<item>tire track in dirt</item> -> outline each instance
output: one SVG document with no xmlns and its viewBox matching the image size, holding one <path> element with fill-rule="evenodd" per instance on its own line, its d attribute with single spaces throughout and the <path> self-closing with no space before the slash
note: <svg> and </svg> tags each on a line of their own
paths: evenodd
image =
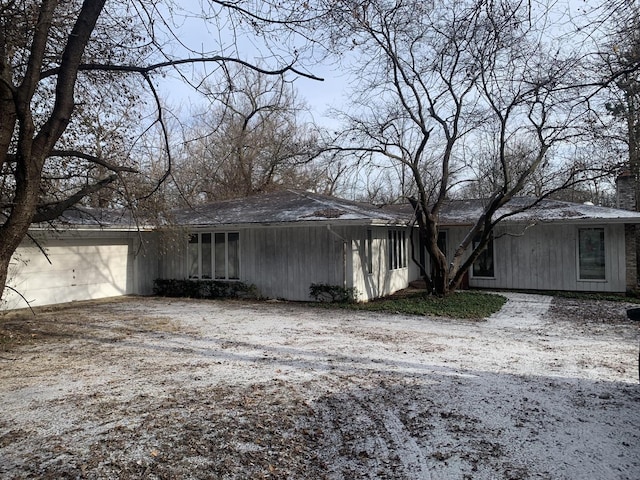
<svg viewBox="0 0 640 480">
<path fill-rule="evenodd" d="M 397 399 L 394 392 L 386 388 L 384 379 L 329 375 L 317 381 L 319 387 L 326 392 L 313 402 L 314 418 L 308 420 L 322 426 L 323 450 L 319 453 L 324 459 L 326 466 L 328 479 L 345 480 L 356 478 L 411 478 L 430 479 L 429 466 L 417 441 L 403 422 L 394 404 Z"/>
<path fill-rule="evenodd" d="M 503 325 L 408 317 L 336 313 L 329 319 L 325 312 L 282 306 L 212 303 L 167 305 L 164 301 L 145 299 L 87 312 L 74 321 L 41 323 L 36 340 L 10 353 L 22 358 L 2 373 L 3 417 L 0 422 L 0 478 L 89 479 L 192 478 L 196 480 L 262 478 L 284 479 L 311 478 L 336 480 L 446 478 L 482 480 L 521 478 L 566 478 L 637 479 L 640 466 L 637 453 L 640 395 L 636 382 L 637 329 L 603 314 L 612 308 L 608 303 L 593 311 L 578 303 L 575 310 L 558 311 L 540 327 L 523 317 L 524 307 Z M 75 311 L 65 311 L 65 318 L 75 318 Z"/>
</svg>

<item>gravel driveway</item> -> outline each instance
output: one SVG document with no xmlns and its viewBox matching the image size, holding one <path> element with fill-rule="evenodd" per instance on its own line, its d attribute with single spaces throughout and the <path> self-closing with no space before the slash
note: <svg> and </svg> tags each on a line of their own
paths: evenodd
<svg viewBox="0 0 640 480">
<path fill-rule="evenodd" d="M 133 479 L 239 479 L 256 478 L 327 479 L 640 479 L 640 389 L 638 383 L 638 326 L 626 320 L 624 303 L 565 300 L 542 296 L 512 294 L 502 311 L 482 322 L 320 309 L 296 304 L 130 298 L 42 310 L 35 316 L 10 314 L 0 318 L 0 478 L 4 479 L 42 478 Z"/>
</svg>

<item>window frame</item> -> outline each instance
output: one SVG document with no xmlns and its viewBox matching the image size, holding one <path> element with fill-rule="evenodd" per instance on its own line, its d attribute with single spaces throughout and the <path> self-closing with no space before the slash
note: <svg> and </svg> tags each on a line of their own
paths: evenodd
<svg viewBox="0 0 640 480">
<path fill-rule="evenodd" d="M 241 263 L 240 246 L 240 233 L 237 231 L 207 231 L 203 232 L 196 232 L 190 233 L 187 243 L 187 251 L 186 255 L 187 261 L 187 279 L 194 280 L 236 281 L 240 279 L 240 267 Z M 219 266 L 218 262 L 220 258 L 216 246 L 220 245 L 217 241 L 221 234 L 223 239 L 224 252 L 222 260 L 224 264 L 224 276 L 218 274 L 223 270 L 216 270 Z M 233 261 L 234 265 L 230 265 L 230 235 L 236 244 L 236 259 Z M 203 263 L 208 257 L 210 266 L 206 267 Z M 209 253 L 205 252 L 204 245 L 209 245 Z M 197 245 L 197 251 L 194 251 L 192 245 Z M 203 242 L 203 237 L 208 237 L 208 241 Z M 234 269 L 237 274 L 232 277 Z M 197 273 L 193 274 L 194 266 Z M 196 243 L 192 240 L 197 237 Z"/>
<path fill-rule="evenodd" d="M 447 228 L 442 230 L 438 230 L 438 233 L 437 244 L 441 251 L 448 260 L 448 232 Z"/>
<path fill-rule="evenodd" d="M 484 279 L 496 279 L 496 267 L 495 244 L 493 232 L 491 232 L 489 241 L 485 250 L 482 251 L 476 260 L 471 266 L 470 270 L 470 274 L 472 278 Z M 487 256 L 485 255 L 490 255 L 491 261 L 491 275 L 480 274 L 476 272 L 476 265 L 482 257 Z M 475 237 L 472 241 L 472 247 L 475 251 L 475 249 L 479 243 L 479 237 Z"/>
<path fill-rule="evenodd" d="M 389 270 L 398 270 L 408 268 L 407 255 L 407 238 L 405 229 L 396 229 L 390 228 L 388 229 L 387 244 L 388 242 L 387 249 L 388 260 L 387 265 Z"/>
<path fill-rule="evenodd" d="M 577 272 L 577 280 L 581 282 L 607 282 L 607 241 L 606 228 L 603 226 L 591 226 L 589 227 L 578 227 L 577 230 L 576 240 L 577 244 L 576 252 Z M 581 233 L 588 231 L 599 231 L 600 235 L 599 235 L 601 242 L 601 252 L 597 255 L 602 257 L 602 277 L 594 278 L 583 278 L 583 268 L 582 243 Z"/>
</svg>

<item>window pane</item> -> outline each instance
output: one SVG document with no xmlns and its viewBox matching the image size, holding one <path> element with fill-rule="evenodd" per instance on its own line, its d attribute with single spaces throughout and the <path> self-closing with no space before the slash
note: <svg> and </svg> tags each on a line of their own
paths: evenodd
<svg viewBox="0 0 640 480">
<path fill-rule="evenodd" d="M 445 257 L 447 257 L 447 232 L 445 231 L 439 231 L 438 233 L 437 244 L 439 248 Z"/>
<path fill-rule="evenodd" d="M 388 260 L 389 268 L 390 270 L 394 268 L 393 265 L 394 249 L 393 238 L 393 234 L 391 230 L 389 230 L 388 233 Z"/>
<path fill-rule="evenodd" d="M 580 279 L 588 279 L 603 280 L 606 278 L 605 267 L 605 253 L 604 232 L 604 228 L 595 228 L 591 229 L 579 229 L 579 269 Z"/>
<path fill-rule="evenodd" d="M 228 279 L 240 279 L 239 258 L 239 233 L 228 233 Z"/>
<path fill-rule="evenodd" d="M 201 236 L 201 274 L 203 279 L 212 279 L 212 256 L 211 243 L 212 237 L 211 233 L 202 233 Z"/>
<path fill-rule="evenodd" d="M 473 264 L 473 276 L 478 277 L 487 277 L 491 278 L 495 277 L 494 266 L 493 238 L 491 237 L 486 248 L 479 256 Z M 479 238 L 473 242 L 474 249 L 478 244 L 480 239 Z"/>
<path fill-rule="evenodd" d="M 393 268 L 396 269 L 398 268 L 398 253 L 399 248 L 398 237 L 398 232 L 394 230 L 393 233 L 393 242 L 392 240 L 393 248 Z"/>
<path fill-rule="evenodd" d="M 199 238 L 198 234 L 192 234 L 189 238 L 187 257 L 188 256 L 187 270 L 188 268 L 188 278 L 199 278 L 199 254 L 198 250 L 199 242 Z"/>
<path fill-rule="evenodd" d="M 373 244 L 372 229 L 367 229 L 367 235 L 365 247 L 365 254 L 367 265 L 367 273 L 373 273 L 373 259 L 372 242 Z"/>
<path fill-rule="evenodd" d="M 226 264 L 225 233 L 215 233 L 215 279 L 226 279 Z"/>
</svg>

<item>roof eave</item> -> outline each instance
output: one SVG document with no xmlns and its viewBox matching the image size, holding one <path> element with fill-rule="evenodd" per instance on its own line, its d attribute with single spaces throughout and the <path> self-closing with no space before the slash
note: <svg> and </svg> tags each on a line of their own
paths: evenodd
<svg viewBox="0 0 640 480">
<path fill-rule="evenodd" d="M 585 217 L 587 218 L 553 219 L 518 219 L 514 220 L 506 219 L 499 222 L 498 225 L 511 225 L 534 224 L 617 224 L 640 224 L 640 217 L 636 218 L 602 218 Z M 474 225 L 474 223 L 468 222 L 440 222 L 440 227 L 469 227 Z"/>
<path fill-rule="evenodd" d="M 261 222 L 207 223 L 191 224 L 182 224 L 178 223 L 171 225 L 166 225 L 165 227 L 200 229 L 211 228 L 238 228 L 273 227 L 292 227 L 331 226 L 380 226 L 385 227 L 396 226 L 394 227 L 408 226 L 410 222 L 406 220 L 360 219 L 350 219 L 346 220 L 336 219 L 319 220 L 304 220 Z"/>
<path fill-rule="evenodd" d="M 46 231 L 44 232 L 60 231 L 58 232 L 73 231 L 81 232 L 84 231 L 90 231 L 94 232 L 98 231 L 121 232 L 151 232 L 157 229 L 155 226 L 104 226 L 94 225 L 96 226 L 88 225 L 73 225 L 61 224 L 54 227 L 46 226 L 33 226 L 29 228 L 30 231 L 39 232 Z"/>
</svg>

